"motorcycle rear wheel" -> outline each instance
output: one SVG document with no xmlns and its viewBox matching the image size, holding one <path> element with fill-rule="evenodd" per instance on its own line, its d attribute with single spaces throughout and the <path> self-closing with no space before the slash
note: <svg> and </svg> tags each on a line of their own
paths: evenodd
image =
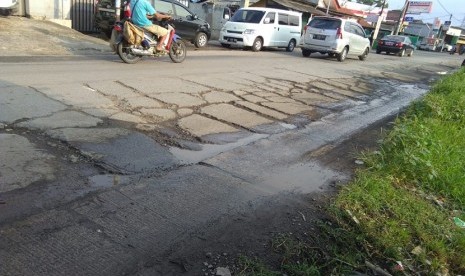
<svg viewBox="0 0 465 276">
<path fill-rule="evenodd" d="M 179 39 L 178 41 L 172 43 L 169 51 L 169 55 L 171 59 L 174 63 L 179 63 L 183 62 L 186 56 L 187 49 L 185 44 L 184 41 L 183 41 Z"/>
<path fill-rule="evenodd" d="M 119 56 L 125 63 L 132 64 L 136 63 L 143 57 L 135 55 L 131 53 L 130 48 L 131 45 L 129 44 L 124 40 L 118 44 L 117 47 L 117 52 Z"/>
</svg>

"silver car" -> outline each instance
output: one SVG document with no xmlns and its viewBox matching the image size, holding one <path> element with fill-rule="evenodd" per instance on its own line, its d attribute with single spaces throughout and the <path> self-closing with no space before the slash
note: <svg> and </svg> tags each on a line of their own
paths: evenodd
<svg viewBox="0 0 465 276">
<path fill-rule="evenodd" d="M 347 55 L 355 55 L 361 60 L 365 60 L 370 50 L 370 42 L 362 26 L 355 22 L 346 19 L 326 16 L 313 17 L 304 28 L 303 34 L 301 38 L 301 47 L 303 56 L 308 57 L 312 53 L 317 52 L 337 57 L 338 61 L 342 62 L 346 59 Z"/>
</svg>

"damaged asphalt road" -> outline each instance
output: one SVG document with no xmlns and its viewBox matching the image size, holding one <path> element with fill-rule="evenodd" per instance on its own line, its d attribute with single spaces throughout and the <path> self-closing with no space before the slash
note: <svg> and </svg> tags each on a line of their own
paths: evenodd
<svg viewBox="0 0 465 276">
<path fill-rule="evenodd" d="M 336 158 L 324 163 L 325 152 L 351 142 L 354 136 L 376 123 L 396 115 L 412 101 L 426 93 L 431 80 L 457 69 L 460 61 L 440 53 L 420 53 L 411 59 L 371 54 L 365 63 L 352 58 L 342 63 L 320 56 L 303 58 L 299 52 L 265 51 L 259 53 L 237 50 L 226 50 L 212 46 L 208 50 L 190 51 L 184 64 L 173 64 L 167 59 L 147 59 L 135 65 L 124 64 L 114 55 L 97 51 L 98 55 L 57 60 L 15 60 L 15 56 L 8 56 L 0 68 L 0 234 L 0 275 L 180 275 L 203 275 L 226 265 L 234 273 L 234 256 L 254 248 L 262 248 L 266 237 L 276 231 L 310 226 L 313 218 L 321 216 L 308 196 L 319 198 L 331 191 L 334 183 L 345 183 L 352 177 L 348 166 L 338 167 Z M 307 219 L 299 225 L 293 225 L 288 215 L 301 210 Z M 203 265 L 207 257 L 210 266 Z"/>
</svg>

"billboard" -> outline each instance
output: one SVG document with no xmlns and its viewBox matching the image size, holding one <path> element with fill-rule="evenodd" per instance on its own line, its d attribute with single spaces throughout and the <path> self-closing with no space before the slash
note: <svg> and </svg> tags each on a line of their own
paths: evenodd
<svg viewBox="0 0 465 276">
<path fill-rule="evenodd" d="M 408 8 L 407 13 L 417 14 L 422 13 L 430 13 L 432 9 L 432 1 L 409 1 L 409 5 Z"/>
</svg>

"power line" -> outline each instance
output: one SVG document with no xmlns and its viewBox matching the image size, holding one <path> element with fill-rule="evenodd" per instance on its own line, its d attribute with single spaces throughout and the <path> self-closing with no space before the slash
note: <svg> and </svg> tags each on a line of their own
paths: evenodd
<svg viewBox="0 0 465 276">
<path fill-rule="evenodd" d="M 441 2 L 442 1 L 438 0 L 437 1 L 441 7 L 442 7 L 444 11 L 448 13 L 448 15 L 455 19 L 455 20 L 460 21 L 460 19 L 458 19 L 454 16 L 453 15 L 453 14 L 448 11 Z"/>
<path fill-rule="evenodd" d="M 450 15 L 451 14 L 444 6 L 441 2 L 442 1 L 438 0 L 437 1 L 444 10 L 445 11 Z"/>
</svg>

